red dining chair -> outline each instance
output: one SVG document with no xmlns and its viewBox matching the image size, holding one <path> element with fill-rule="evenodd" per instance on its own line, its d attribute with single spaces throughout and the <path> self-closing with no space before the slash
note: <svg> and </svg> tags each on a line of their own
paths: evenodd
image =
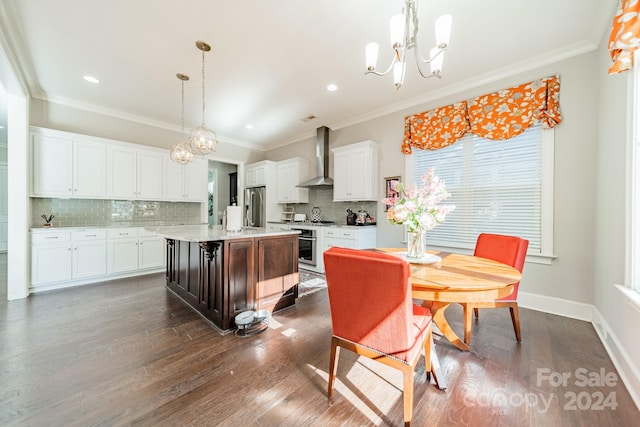
<svg viewBox="0 0 640 427">
<path fill-rule="evenodd" d="M 423 349 L 425 354 L 425 372 L 433 374 L 437 386 L 443 390 L 444 385 L 437 381 L 437 358 L 433 349 L 431 313 L 428 309 L 414 305 L 412 301 L 409 264 L 397 256 L 370 251 L 333 247 L 324 253 L 325 270 L 333 329 L 328 386 L 328 396 L 331 401 L 337 370 L 340 347 L 400 370 L 403 375 L 404 418 L 406 427 L 411 424 L 413 405 L 414 371 Z"/>
<path fill-rule="evenodd" d="M 494 234 L 483 233 L 478 236 L 475 247 L 474 256 L 482 257 L 504 263 L 522 272 L 528 247 L 529 241 L 518 237 Z M 471 308 L 473 310 L 477 319 L 479 315 L 478 308 L 495 308 L 508 307 L 510 311 L 513 326 L 517 341 L 521 341 L 520 323 L 517 299 L 519 286 L 520 282 L 515 283 L 511 294 L 498 300 L 473 302 L 463 304 L 464 326 L 464 342 L 469 345 L 471 336 Z"/>
</svg>

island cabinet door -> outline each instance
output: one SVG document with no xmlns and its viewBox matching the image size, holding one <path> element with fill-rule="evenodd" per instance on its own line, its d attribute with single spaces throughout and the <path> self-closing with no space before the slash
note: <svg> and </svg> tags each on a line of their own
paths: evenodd
<svg viewBox="0 0 640 427">
<path fill-rule="evenodd" d="M 223 243 L 215 241 L 200 242 L 200 255 L 198 303 L 197 309 L 202 313 L 217 326 L 223 329 L 223 317 L 224 313 L 223 306 L 223 282 L 222 271 L 223 249 Z"/>
<path fill-rule="evenodd" d="M 226 241 L 225 253 L 226 291 L 226 295 L 223 296 L 224 300 L 224 306 L 227 310 L 223 315 L 223 329 L 233 328 L 235 316 L 239 313 L 248 310 L 252 310 L 254 306 L 253 284 L 255 283 L 254 274 L 254 248 L 253 239 L 239 239 Z"/>
<path fill-rule="evenodd" d="M 200 248 L 198 243 L 175 240 L 169 240 L 167 243 L 167 260 L 168 264 L 167 271 L 167 286 L 177 294 L 190 305 L 196 308 L 200 299 L 199 293 L 201 288 L 199 284 L 199 260 Z"/>
<path fill-rule="evenodd" d="M 294 304 L 297 296 L 298 272 L 298 236 L 284 236 L 282 237 L 267 237 L 257 239 L 256 270 L 257 270 L 256 299 L 257 309 L 263 309 L 275 311 L 285 308 Z"/>
</svg>

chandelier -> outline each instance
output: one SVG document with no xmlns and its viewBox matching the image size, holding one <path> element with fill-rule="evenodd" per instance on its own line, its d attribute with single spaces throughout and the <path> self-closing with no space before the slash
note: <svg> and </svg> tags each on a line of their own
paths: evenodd
<svg viewBox="0 0 640 427">
<path fill-rule="evenodd" d="M 184 137 L 184 82 L 189 80 L 189 76 L 184 74 L 179 73 L 175 75 L 181 82 L 181 127 L 180 142 L 174 146 L 172 148 L 170 155 L 171 159 L 176 162 L 184 165 L 192 161 L 194 157 L 194 153 L 190 145 L 186 144 L 183 139 Z"/>
<path fill-rule="evenodd" d="M 403 85 L 406 65 L 406 57 L 407 51 L 413 49 L 416 63 L 419 73 L 423 78 L 436 77 L 440 78 L 444 55 L 449 43 L 452 19 L 451 15 L 442 15 L 435 21 L 436 46 L 431 49 L 428 60 L 424 58 L 418 47 L 418 31 L 417 2 L 413 0 L 405 0 L 405 5 L 402 13 L 394 15 L 390 20 L 390 40 L 394 55 L 391 63 L 386 71 L 382 72 L 376 71 L 376 66 L 379 47 L 377 43 L 373 42 L 367 44 L 365 49 L 367 70 L 365 74 L 371 73 L 382 76 L 393 70 L 394 82 L 397 90 Z M 424 64 L 430 64 L 430 71 L 427 72 L 422 68 Z"/>
<path fill-rule="evenodd" d="M 216 134 L 213 130 L 209 129 L 205 126 L 205 53 L 211 50 L 210 45 L 203 41 L 196 41 L 197 48 L 202 51 L 202 122 L 201 126 L 192 130 L 190 134 L 189 141 L 192 148 L 199 151 L 201 154 L 206 155 L 215 150 L 218 143 Z"/>
</svg>

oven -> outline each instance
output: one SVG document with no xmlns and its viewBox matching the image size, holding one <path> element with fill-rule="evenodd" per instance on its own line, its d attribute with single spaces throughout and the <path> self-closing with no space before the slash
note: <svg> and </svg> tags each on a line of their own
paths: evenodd
<svg viewBox="0 0 640 427">
<path fill-rule="evenodd" d="M 316 230 L 310 229 L 299 229 L 293 228 L 293 230 L 297 230 L 301 232 L 299 236 L 299 262 L 305 264 L 313 266 L 317 266 L 317 243 Z"/>
</svg>

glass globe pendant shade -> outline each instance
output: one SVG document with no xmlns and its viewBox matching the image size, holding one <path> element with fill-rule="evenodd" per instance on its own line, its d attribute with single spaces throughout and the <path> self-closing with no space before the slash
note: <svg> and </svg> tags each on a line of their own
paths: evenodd
<svg viewBox="0 0 640 427">
<path fill-rule="evenodd" d="M 171 159 L 176 162 L 183 165 L 188 163 L 192 161 L 194 157 L 194 153 L 192 149 L 188 145 L 183 143 L 179 143 L 172 147 L 170 155 Z"/>
<path fill-rule="evenodd" d="M 207 128 L 204 125 L 192 130 L 190 134 L 189 141 L 190 145 L 196 150 L 198 150 L 201 154 L 206 155 L 216 150 L 218 143 L 217 137 L 216 133 L 212 130 Z"/>
</svg>

